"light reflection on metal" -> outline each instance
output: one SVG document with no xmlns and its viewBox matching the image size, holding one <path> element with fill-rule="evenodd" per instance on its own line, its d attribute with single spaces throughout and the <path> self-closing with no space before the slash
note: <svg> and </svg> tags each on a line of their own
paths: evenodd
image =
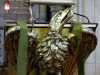
<svg viewBox="0 0 100 75">
<path fill-rule="evenodd" d="M 62 30 L 62 28 L 65 23 L 66 22 L 70 21 L 71 17 L 72 19 L 73 14 L 71 13 L 71 9 L 69 8 L 65 9 L 64 11 L 60 11 L 52 17 L 52 18 L 49 24 L 50 25 L 50 29 L 48 33 L 48 36 L 44 38 L 41 42 L 41 43 L 38 44 L 37 49 L 37 55 L 39 55 L 38 57 L 42 60 L 39 62 L 44 62 L 45 66 L 47 71 L 54 74 L 55 73 L 57 73 L 57 74 L 58 75 L 59 72 L 60 74 L 61 72 L 61 70 L 63 66 L 65 58 L 67 57 L 69 53 L 68 51 L 69 45 L 68 38 L 63 38 L 61 34 L 60 33 Z"/>
</svg>

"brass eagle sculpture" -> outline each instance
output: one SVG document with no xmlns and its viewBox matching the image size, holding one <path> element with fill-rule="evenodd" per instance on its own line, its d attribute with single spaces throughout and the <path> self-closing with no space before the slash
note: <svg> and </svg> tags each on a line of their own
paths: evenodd
<svg viewBox="0 0 100 75">
<path fill-rule="evenodd" d="M 79 49 L 79 54 L 76 53 L 76 45 L 77 47 L 76 40 L 76 36 L 72 31 L 70 34 L 67 38 L 64 38 L 61 33 L 64 25 L 66 23 L 72 22 L 73 24 L 73 15 L 74 17 L 72 10 L 71 12 L 71 8 L 68 8 L 64 10 L 59 12 L 53 16 L 49 24 L 50 28 L 48 33 L 46 37 L 39 43 L 37 39 L 35 38 L 37 38 L 34 34 L 36 33 L 30 32 L 27 33 L 29 38 L 28 41 L 29 42 L 28 49 L 28 55 L 29 59 L 28 66 L 28 75 L 32 72 L 32 70 L 34 63 L 38 63 L 40 67 L 41 66 L 44 67 L 40 69 L 45 69 L 47 73 L 47 75 L 66 75 L 73 75 L 73 71 L 77 68 L 76 67 L 77 64 L 78 66 L 82 59 L 83 60 L 85 61 L 90 54 L 95 48 L 97 43 L 97 39 L 94 33 L 91 29 L 87 28 L 82 28 L 82 34 Z M 6 32 L 5 47 L 7 54 L 7 59 L 10 66 L 12 66 L 16 65 L 16 61 L 18 45 L 19 34 L 20 28 L 16 26 L 10 29 Z M 84 49 L 83 47 L 84 45 Z"/>
</svg>

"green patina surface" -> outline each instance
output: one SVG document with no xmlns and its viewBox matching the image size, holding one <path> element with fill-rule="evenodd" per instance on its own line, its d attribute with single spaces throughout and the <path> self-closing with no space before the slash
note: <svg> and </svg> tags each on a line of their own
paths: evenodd
<svg viewBox="0 0 100 75">
<path fill-rule="evenodd" d="M 80 43 L 82 39 L 82 27 L 81 23 L 77 22 L 74 24 L 74 26 L 72 32 L 73 33 L 74 33 L 76 37 L 75 39 L 76 45 L 77 43 L 76 52 L 77 56 L 79 56 L 80 52 Z M 84 75 L 84 68 L 85 60 L 84 62 L 82 58 L 80 62 L 79 60 L 77 64 L 79 65 L 77 65 L 78 67 L 78 75 Z M 78 59 L 80 57 L 77 57 L 77 61 Z"/>
<path fill-rule="evenodd" d="M 28 41 L 28 34 L 27 36 L 28 29 L 25 22 L 21 21 L 19 21 L 18 24 L 19 25 L 21 29 L 20 30 L 20 35 L 19 39 L 18 50 L 17 63 L 17 75 L 27 75 L 27 66 L 28 60 L 27 55 Z"/>
</svg>

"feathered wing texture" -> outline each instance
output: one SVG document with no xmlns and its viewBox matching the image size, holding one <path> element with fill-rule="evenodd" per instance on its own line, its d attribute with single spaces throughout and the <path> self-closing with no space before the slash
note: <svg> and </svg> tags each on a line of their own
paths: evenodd
<svg viewBox="0 0 100 75">
<path fill-rule="evenodd" d="M 65 40 L 60 33 L 62 30 L 62 28 L 65 22 L 68 22 L 72 17 L 71 13 L 71 9 L 68 8 L 63 11 L 60 11 L 56 14 L 55 15 L 51 20 L 50 23 L 50 30 L 47 37 L 43 39 L 41 43 L 38 45 L 37 49 L 37 53 L 39 57 L 40 57 L 42 62 L 44 62 L 46 70 L 52 73 L 61 71 L 61 70 L 63 66 L 63 62 L 64 64 L 65 59 L 68 55 L 69 53 L 68 49 L 68 45 L 69 45 L 67 37 Z"/>
<path fill-rule="evenodd" d="M 51 31 L 54 31 L 59 33 L 62 29 L 63 25 L 67 22 L 69 22 L 73 15 L 72 10 L 71 12 L 71 8 L 67 8 L 63 11 L 60 11 L 53 16 L 51 20 L 49 26 L 50 24 Z"/>
</svg>

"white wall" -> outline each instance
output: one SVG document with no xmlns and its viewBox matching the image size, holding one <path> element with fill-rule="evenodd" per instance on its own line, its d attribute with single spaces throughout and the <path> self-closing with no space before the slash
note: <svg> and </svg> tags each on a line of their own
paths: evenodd
<svg viewBox="0 0 100 75">
<path fill-rule="evenodd" d="M 100 0 L 75 0 L 77 6 L 77 10 L 78 12 L 87 16 L 90 18 L 91 22 L 98 22 L 96 23 L 100 24 Z M 90 56 L 87 60 L 85 64 L 85 75 L 100 75 L 100 25 L 98 25 L 96 32 L 96 33 L 98 40 L 98 44 L 95 50 Z"/>
<path fill-rule="evenodd" d="M 98 44 L 96 50 L 96 75 L 100 75 L 100 0 L 96 0 L 95 3 L 95 12 L 96 16 L 95 14 L 96 20 L 99 24 L 97 29 L 96 34 L 98 38 Z"/>
</svg>

